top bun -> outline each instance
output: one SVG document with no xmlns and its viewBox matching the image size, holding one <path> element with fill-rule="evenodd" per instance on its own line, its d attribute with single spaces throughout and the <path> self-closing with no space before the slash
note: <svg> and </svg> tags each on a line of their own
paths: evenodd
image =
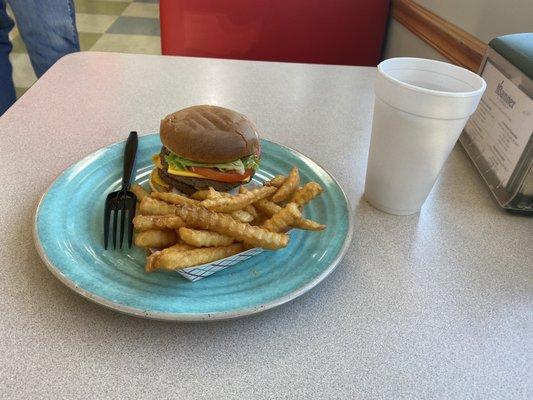
<svg viewBox="0 0 533 400">
<path fill-rule="evenodd" d="M 177 155 L 194 161 L 209 163 L 223 163 L 233 161 L 255 153 L 259 153 L 259 138 L 256 126 L 245 116 L 232 110 L 221 107 L 206 105 L 199 105 L 183 109 L 166 116 L 160 123 L 160 137 L 164 146 Z"/>
</svg>

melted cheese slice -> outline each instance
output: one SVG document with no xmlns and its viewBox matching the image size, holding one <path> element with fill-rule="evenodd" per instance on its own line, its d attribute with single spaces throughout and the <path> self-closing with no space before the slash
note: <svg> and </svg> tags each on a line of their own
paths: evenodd
<svg viewBox="0 0 533 400">
<path fill-rule="evenodd" d="M 167 172 L 172 175 L 187 177 L 192 177 L 202 179 L 208 179 L 203 176 L 189 171 L 178 170 L 169 165 L 167 169 Z M 152 157 L 152 160 L 155 166 L 160 169 L 163 169 L 162 162 L 161 164 L 160 156 L 157 154 Z"/>
<path fill-rule="evenodd" d="M 203 179 L 207 179 L 207 178 L 203 176 L 189 171 L 177 170 L 173 168 L 170 164 L 167 170 L 168 173 L 174 175 L 186 177 L 191 177 Z"/>
</svg>

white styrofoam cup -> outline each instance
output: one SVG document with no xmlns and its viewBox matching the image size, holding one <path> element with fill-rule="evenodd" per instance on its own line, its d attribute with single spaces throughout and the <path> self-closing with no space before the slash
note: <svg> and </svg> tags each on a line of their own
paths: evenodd
<svg viewBox="0 0 533 400">
<path fill-rule="evenodd" d="M 406 215 L 418 212 L 428 195 L 443 165 L 450 153 L 469 117 L 476 109 L 487 84 L 480 76 L 463 68 L 443 62 L 417 58 L 392 58 L 378 64 L 378 73 L 375 85 L 375 100 L 372 131 L 365 185 L 365 197 L 370 204 L 383 211 L 399 215 Z"/>
</svg>

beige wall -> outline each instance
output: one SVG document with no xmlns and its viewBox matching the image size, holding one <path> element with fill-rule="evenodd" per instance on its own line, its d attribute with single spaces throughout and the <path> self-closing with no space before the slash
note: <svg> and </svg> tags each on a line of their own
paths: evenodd
<svg viewBox="0 0 533 400">
<path fill-rule="evenodd" d="M 415 0 L 421 5 L 432 11 L 446 20 L 456 25 L 480 39 L 488 43 L 492 38 L 506 34 L 533 31 L 533 0 Z M 431 47 L 413 34 L 391 17 L 385 50 L 384 58 L 403 56 L 412 56 L 444 60 L 444 58 Z"/>
</svg>

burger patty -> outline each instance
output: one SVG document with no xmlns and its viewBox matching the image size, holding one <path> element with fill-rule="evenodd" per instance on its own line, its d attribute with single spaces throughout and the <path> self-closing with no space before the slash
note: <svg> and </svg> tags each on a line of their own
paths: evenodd
<svg viewBox="0 0 533 400">
<path fill-rule="evenodd" d="M 168 173 L 168 164 L 165 158 L 165 154 L 169 154 L 169 150 L 163 147 L 161 151 L 160 158 L 163 169 L 159 171 L 161 178 L 170 185 L 180 191 L 187 195 L 192 195 L 195 191 L 212 187 L 218 191 L 228 191 L 241 185 L 241 182 L 229 183 L 206 179 L 190 177 L 185 177 L 173 175 Z"/>
</svg>

